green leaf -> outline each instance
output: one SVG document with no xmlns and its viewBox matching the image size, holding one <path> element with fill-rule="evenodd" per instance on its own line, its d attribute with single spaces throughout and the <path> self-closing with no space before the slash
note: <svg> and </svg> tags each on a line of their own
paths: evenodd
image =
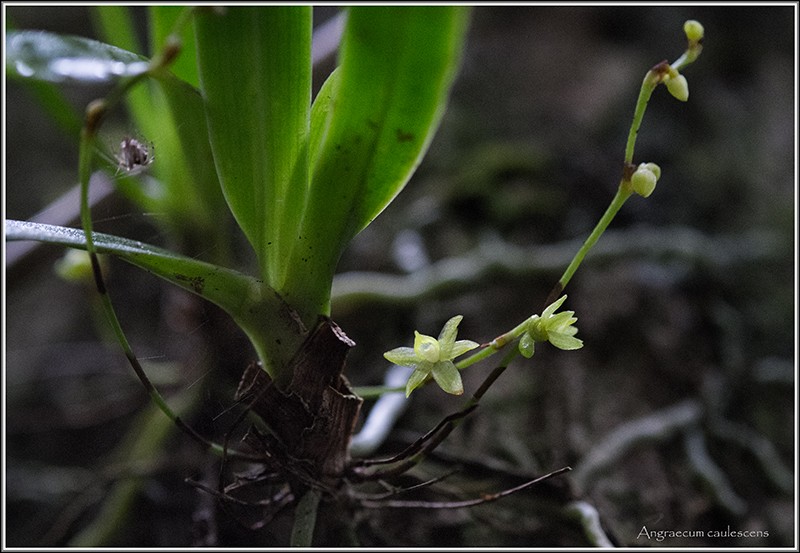
<svg viewBox="0 0 800 553">
<path fill-rule="evenodd" d="M 102 39 L 110 45 L 132 52 L 143 52 L 144 48 L 137 37 L 135 25 L 130 6 L 109 5 L 99 5 L 93 7 L 91 12 L 95 27 Z M 126 104 L 140 131 L 147 136 L 152 137 L 158 127 L 156 121 L 160 114 L 155 111 L 148 85 L 136 87 L 126 95 Z"/>
<path fill-rule="evenodd" d="M 112 82 L 144 72 L 148 67 L 147 59 L 139 55 L 101 42 L 82 37 L 55 34 L 43 31 L 14 31 L 6 35 L 6 71 L 9 76 L 24 79 L 33 79 L 56 83 L 70 82 L 95 85 Z"/>
<path fill-rule="evenodd" d="M 179 18 L 186 10 L 193 9 L 188 6 L 173 6 L 159 5 L 157 6 L 149 6 L 150 42 L 151 52 L 155 53 L 164 46 L 168 36 L 172 33 Z M 195 88 L 199 88 L 199 80 L 196 56 L 196 47 L 192 25 L 186 25 L 180 36 L 181 42 L 181 51 L 179 55 L 170 66 L 170 72 L 183 81 Z"/>
<path fill-rule="evenodd" d="M 196 17 L 196 31 L 200 81 L 209 124 L 209 132 L 217 170 L 226 199 L 239 225 L 256 251 L 263 277 L 280 292 L 285 282 L 287 261 L 298 240 L 298 226 L 304 207 L 308 184 L 308 146 L 311 98 L 311 8 L 307 6 L 271 6 L 267 7 L 228 7 L 223 15 L 205 12 Z"/>
<path fill-rule="evenodd" d="M 468 9 L 460 7 L 359 7 L 351 7 L 340 51 L 340 66 L 333 85 L 323 91 L 334 98 L 322 100 L 326 109 L 313 110 L 314 143 L 323 136 L 319 151 L 314 150 L 311 189 L 297 244 L 288 263 L 287 288 L 281 289 L 289 302 L 306 304 L 308 310 L 327 313 L 332 276 L 341 253 L 351 239 L 380 213 L 405 185 L 425 152 L 439 123 L 458 64 L 467 21 Z"/>
<path fill-rule="evenodd" d="M 132 52 L 143 52 L 143 46 L 138 39 L 130 6 L 105 4 L 92 7 L 91 15 L 94 26 L 103 40 L 107 43 Z"/>
<path fill-rule="evenodd" d="M 332 105 L 338 87 L 340 71 L 337 67 L 325 81 L 317 94 L 312 105 L 310 120 L 311 127 L 309 140 L 310 162 L 310 167 L 316 165 L 318 159 L 322 149 L 322 145 L 327 133 L 331 115 L 333 114 Z"/>
<path fill-rule="evenodd" d="M 273 376 L 289 363 L 306 334 L 289 307 L 275 291 L 261 281 L 238 272 L 181 255 L 136 241 L 100 233 L 92 233 L 97 253 L 114 255 L 172 283 L 209 300 L 228 312 L 249 337 L 267 371 Z M 6 241 L 31 240 L 86 250 L 86 238 L 83 230 L 21 221 L 7 220 L 5 224 Z"/>
<path fill-rule="evenodd" d="M 174 224 L 172 230 L 178 230 L 185 237 L 194 237 L 195 242 L 210 244 L 214 239 L 229 237 L 226 227 L 228 210 L 222 194 L 213 159 L 202 98 L 198 91 L 183 81 L 169 75 L 151 83 L 151 119 L 157 114 L 158 125 L 147 138 L 154 142 L 156 159 L 151 169 L 163 186 L 161 209 L 166 211 Z"/>
</svg>

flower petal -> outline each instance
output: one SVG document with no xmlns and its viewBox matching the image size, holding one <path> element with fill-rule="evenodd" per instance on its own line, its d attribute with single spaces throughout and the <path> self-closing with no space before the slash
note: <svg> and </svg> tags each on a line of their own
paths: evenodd
<svg viewBox="0 0 800 553">
<path fill-rule="evenodd" d="M 542 318 L 546 319 L 554 314 L 557 309 L 563 304 L 567 297 L 567 295 L 565 295 L 560 298 L 545 308 L 545 309 L 542 313 Z"/>
<path fill-rule="evenodd" d="M 384 353 L 384 357 L 389 361 L 397 365 L 415 367 L 419 364 L 420 360 L 417 356 L 413 348 L 407 347 L 399 347 Z"/>
<path fill-rule="evenodd" d="M 449 351 L 444 351 L 442 356 L 446 359 L 453 359 L 467 352 L 479 347 L 479 344 L 473 341 L 469 340 L 457 340 L 452 346 Z"/>
<path fill-rule="evenodd" d="M 439 341 L 443 350 L 447 351 L 453 344 L 457 335 L 457 328 L 463 317 L 462 315 L 457 315 L 448 320 L 443 327 L 439 335 Z"/>
<path fill-rule="evenodd" d="M 563 350 L 573 350 L 583 348 L 583 341 L 572 336 L 562 333 L 551 333 L 547 336 L 550 343 L 556 347 Z"/>
<path fill-rule="evenodd" d="M 439 386 L 446 392 L 453 395 L 460 395 L 464 392 L 462 380 L 459 371 L 451 361 L 442 361 L 434 365 L 432 371 L 432 376 Z"/>
<path fill-rule="evenodd" d="M 423 384 L 427 377 L 428 377 L 429 371 L 416 369 L 412 374 L 407 382 L 406 387 L 406 397 L 409 397 L 412 391 L 418 387 Z"/>
<path fill-rule="evenodd" d="M 573 318 L 574 312 L 565 311 L 556 314 L 549 318 L 546 323 L 548 329 L 553 329 L 571 324 L 577 321 L 577 318 Z"/>
<path fill-rule="evenodd" d="M 563 334 L 569 336 L 573 336 L 578 333 L 578 328 L 573 326 L 565 326 L 567 327 L 560 328 L 553 331 L 553 333 L 559 334 Z"/>
</svg>

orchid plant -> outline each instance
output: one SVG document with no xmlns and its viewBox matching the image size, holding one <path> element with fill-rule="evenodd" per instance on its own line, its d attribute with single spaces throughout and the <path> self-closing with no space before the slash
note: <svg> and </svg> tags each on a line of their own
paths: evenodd
<svg viewBox="0 0 800 553">
<path fill-rule="evenodd" d="M 347 449 L 366 389 L 358 398 L 341 374 L 346 352 L 353 344 L 330 319 L 330 287 L 340 254 L 352 238 L 375 219 L 406 184 L 426 150 L 440 120 L 457 70 L 468 21 L 468 11 L 459 7 L 350 7 L 337 67 L 311 102 L 311 8 L 306 6 L 202 8 L 151 7 L 153 57 L 136 55 L 132 27 L 119 24 L 120 7 L 97 7 L 107 29 L 122 42 L 117 46 L 77 38 L 22 31 L 9 34 L 7 72 L 11 78 L 54 85 L 66 76 L 53 73 L 53 60 L 82 58 L 106 69 L 112 92 L 88 105 L 80 131 L 81 230 L 7 220 L 7 240 L 36 240 L 86 250 L 107 317 L 131 365 L 156 404 L 176 424 L 220 456 L 264 465 L 264 477 L 280 489 L 265 502 L 278 511 L 287 505 L 296 506 L 292 544 L 312 545 L 317 512 L 323 499 L 373 501 L 347 492 L 352 484 L 401 474 L 446 436 L 457 420 L 451 417 L 402 456 L 385 460 L 352 460 Z M 271 432 L 250 431 L 241 450 L 208 441 L 184 423 L 150 381 L 127 340 L 107 291 L 98 254 L 114 255 L 224 308 L 251 341 L 259 361 L 246 370 L 236 397 L 267 422 Z M 485 344 L 457 338 L 461 314 L 448 319 L 437 338 L 415 331 L 412 347 L 397 347 L 385 353 L 387 361 L 415 369 L 402 389 L 407 396 L 430 380 L 454 396 L 465 393 L 460 371 L 516 343 L 459 416 L 464 417 L 516 355 L 532 358 L 536 342 L 547 342 L 564 351 L 581 348 L 574 311 L 559 311 L 568 297 L 562 293 L 578 266 L 631 194 L 649 197 L 662 173 L 655 163 L 633 164 L 634 144 L 649 98 L 659 83 L 682 102 L 688 99 L 688 84 L 681 71 L 699 56 L 704 29 L 693 20 L 684 26 L 689 48 L 676 62 L 657 64 L 644 78 L 626 148 L 622 179 L 611 205 L 555 286 L 543 310 Z M 155 192 L 128 187 L 132 198 L 151 208 L 157 204 L 170 213 L 169 227 L 180 228 L 184 223 L 203 233 L 212 228 L 225 205 L 255 253 L 259 272 L 256 276 L 132 240 L 94 232 L 87 193 L 94 170 L 133 173 L 152 170 L 156 178 Z M 159 145 L 158 157 L 140 141 L 128 141 L 116 156 L 105 151 L 97 136 L 108 114 L 126 101 L 140 126 Z M 527 487 L 566 468 L 484 500 L 494 500 Z M 369 468 L 382 463 L 394 466 L 383 471 Z M 231 494 L 205 490 L 231 501 Z M 75 71 L 66 70 L 69 78 L 80 79 Z"/>
</svg>

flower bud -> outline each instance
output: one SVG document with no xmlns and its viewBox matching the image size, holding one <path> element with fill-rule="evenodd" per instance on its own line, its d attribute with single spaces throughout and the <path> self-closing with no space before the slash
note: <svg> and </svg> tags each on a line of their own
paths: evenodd
<svg viewBox="0 0 800 553">
<path fill-rule="evenodd" d="M 659 180 L 661 176 L 661 170 L 659 166 L 654 163 L 650 162 L 646 163 L 640 165 L 639 168 L 645 168 L 651 171 L 655 175 L 657 180 Z"/>
<path fill-rule="evenodd" d="M 698 42 L 703 38 L 704 34 L 704 29 L 703 25 L 699 22 L 695 20 L 687 20 L 684 24 L 684 31 L 687 37 L 687 39 L 693 42 Z"/>
<path fill-rule="evenodd" d="M 521 336 L 520 341 L 518 345 L 519 352 L 526 358 L 530 359 L 533 355 L 535 350 L 535 341 L 531 335 L 531 334 L 526 332 Z"/>
<path fill-rule="evenodd" d="M 681 101 L 687 101 L 689 96 L 688 83 L 685 76 L 679 74 L 675 77 L 671 77 L 665 81 L 668 90 L 674 97 Z"/>
<path fill-rule="evenodd" d="M 647 164 L 641 164 L 637 170 L 633 174 L 631 178 L 631 186 L 634 191 L 641 196 L 646 198 L 650 196 L 655 189 L 658 178 L 655 172 L 645 166 Z M 660 175 L 660 169 L 658 171 Z"/>
<path fill-rule="evenodd" d="M 74 282 L 92 282 L 93 274 L 90 257 L 85 251 L 79 250 L 69 249 L 63 257 L 54 264 L 54 269 L 57 275 L 67 281 Z"/>
</svg>

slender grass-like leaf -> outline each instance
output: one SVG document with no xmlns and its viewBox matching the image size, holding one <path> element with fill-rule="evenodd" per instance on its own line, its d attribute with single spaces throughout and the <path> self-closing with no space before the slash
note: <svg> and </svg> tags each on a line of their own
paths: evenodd
<svg viewBox="0 0 800 553">
<path fill-rule="evenodd" d="M 441 117 L 458 64 L 469 12 L 463 7 L 393 7 L 351 7 L 340 51 L 340 66 L 334 78 L 337 82 L 323 88 L 313 112 L 312 127 L 312 180 L 307 207 L 295 247 L 288 262 L 289 273 L 283 291 L 288 301 L 312 311 L 327 312 L 332 275 L 341 253 L 351 239 L 377 216 L 405 185 L 426 151 Z"/>
<path fill-rule="evenodd" d="M 197 48 L 201 88 L 206 105 L 211 142 L 218 174 L 230 209 L 258 255 L 262 276 L 279 291 L 285 282 L 286 261 L 298 238 L 297 229 L 303 210 L 308 182 L 308 141 L 311 98 L 311 8 L 307 6 L 270 6 L 266 7 L 228 7 L 222 15 L 206 12 L 198 14 L 196 21 Z"/>
<path fill-rule="evenodd" d="M 92 233 L 97 253 L 112 255 L 124 260 L 214 303 L 230 314 L 237 323 L 247 333 L 267 371 L 273 374 L 290 360 L 305 335 L 305 330 L 294 315 L 291 309 L 276 292 L 260 280 L 241 273 L 140 242 L 101 233 Z M 30 240 L 79 249 L 86 249 L 86 237 L 83 230 L 29 222 L 5 220 L 6 241 Z"/>
<path fill-rule="evenodd" d="M 175 284 L 206 298 L 234 314 L 248 295 L 247 290 L 255 284 L 256 280 L 243 274 L 190 258 L 141 242 L 102 233 L 94 233 L 98 253 L 110 254 L 130 262 Z M 85 249 L 85 236 L 83 230 L 66 227 L 11 220 L 7 220 L 5 227 L 7 241 L 34 240 L 41 242 L 74 248 Z"/>
</svg>

